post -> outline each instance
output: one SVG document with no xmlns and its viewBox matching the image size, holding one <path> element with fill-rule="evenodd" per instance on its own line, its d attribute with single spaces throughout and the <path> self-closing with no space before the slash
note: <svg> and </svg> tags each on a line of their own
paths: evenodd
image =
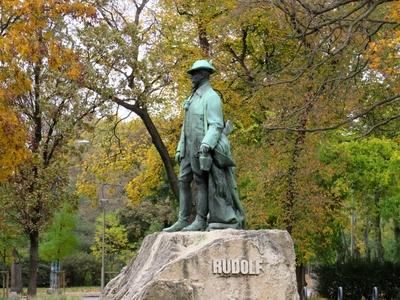
<svg viewBox="0 0 400 300">
<path fill-rule="evenodd" d="M 354 234 L 355 220 L 354 202 L 354 197 L 353 190 L 351 194 L 352 199 L 351 216 L 351 232 L 350 239 L 351 237 L 350 246 L 350 254 L 351 258 L 354 258 L 355 242 Z"/>
<path fill-rule="evenodd" d="M 376 287 L 373 287 L 372 300 L 378 300 L 379 298 L 379 292 L 378 287 L 374 286 Z"/>
<path fill-rule="evenodd" d="M 341 287 L 338 288 L 338 292 L 337 299 L 339 300 L 343 300 L 343 288 Z"/>
<path fill-rule="evenodd" d="M 16 292 L 14 293 L 20 294 L 22 291 L 22 273 L 21 264 L 18 262 L 13 262 L 11 268 L 11 292 Z"/>
<path fill-rule="evenodd" d="M 6 294 L 8 297 L 10 290 L 9 292 L 10 284 L 10 275 L 8 271 L 6 274 L 6 280 L 7 284 L 6 289 Z"/>
<path fill-rule="evenodd" d="M 11 268 L 11 292 L 18 293 L 16 294 L 21 294 L 22 292 L 22 269 L 18 252 L 15 247 L 14 247 L 12 251 L 13 260 Z"/>
<path fill-rule="evenodd" d="M 103 222 L 102 241 L 102 257 L 101 274 L 101 291 L 103 294 L 105 282 L 105 204 L 102 200 L 103 218 Z"/>
<path fill-rule="evenodd" d="M 306 300 L 308 299 L 308 293 L 307 288 L 305 285 L 303 288 L 303 299 Z"/>
<path fill-rule="evenodd" d="M 102 208 L 103 212 L 103 220 L 102 241 L 102 245 L 101 249 L 102 255 L 101 276 L 101 293 L 105 292 L 104 291 L 105 281 L 105 221 L 106 223 L 105 214 L 105 206 L 108 200 L 111 200 L 106 198 L 104 192 L 104 188 L 113 186 L 121 188 L 123 188 L 124 187 L 118 184 L 111 184 L 105 183 L 101 185 L 99 196 L 99 203 Z"/>
</svg>

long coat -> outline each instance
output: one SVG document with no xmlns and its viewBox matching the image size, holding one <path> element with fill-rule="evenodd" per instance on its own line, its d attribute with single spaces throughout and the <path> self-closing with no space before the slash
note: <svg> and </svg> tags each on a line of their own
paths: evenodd
<svg viewBox="0 0 400 300">
<path fill-rule="evenodd" d="M 185 116 L 184 122 L 182 127 L 180 139 L 178 144 L 177 151 L 181 153 L 181 157 L 184 157 L 188 154 L 192 156 L 197 156 L 201 144 L 206 144 L 213 150 L 217 144 L 222 132 L 224 126 L 221 100 L 219 96 L 212 88 L 208 81 L 201 86 L 184 102 Z"/>
<path fill-rule="evenodd" d="M 212 156 L 222 146 L 225 156 L 231 157 L 229 141 L 223 133 L 224 123 L 221 100 L 219 96 L 212 88 L 208 81 L 201 86 L 184 102 L 185 116 L 177 149 L 183 159 L 191 161 L 192 171 L 201 176 L 202 171 L 198 167 L 199 148 L 201 144 L 206 144 L 210 147 Z M 243 228 L 244 222 L 244 212 L 239 200 L 236 182 L 232 166 L 227 167 L 219 166 L 214 159 L 208 178 L 208 200 L 209 214 L 208 221 L 210 228 Z"/>
</svg>

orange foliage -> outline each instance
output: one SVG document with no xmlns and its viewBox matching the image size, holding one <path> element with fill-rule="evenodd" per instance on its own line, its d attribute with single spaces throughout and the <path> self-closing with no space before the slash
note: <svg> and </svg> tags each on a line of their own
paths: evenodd
<svg viewBox="0 0 400 300">
<path fill-rule="evenodd" d="M 396 25 L 396 28 L 391 28 L 387 30 L 384 30 L 378 33 L 378 38 L 371 43 L 368 55 L 370 62 L 370 67 L 379 72 L 387 79 L 395 79 L 392 77 L 400 75 L 399 63 L 400 59 L 400 54 L 398 50 L 398 46 L 400 43 L 400 30 Z M 387 13 L 385 17 L 385 21 L 396 22 L 400 22 L 400 1 L 395 1 L 389 5 L 387 9 Z"/>
<path fill-rule="evenodd" d="M 94 16 L 95 12 L 93 7 L 78 2 L 49 0 L 51 1 L 33 0 L 18 1 L 14 0 L 5 0 L 0 2 L 0 16 L 2 20 L 2 25 L 0 39 L 0 150 L 1 154 L 0 163 L 0 180 L 11 174 L 16 166 L 27 157 L 28 150 L 26 146 L 28 135 L 13 109 L 14 101 L 28 92 L 32 91 L 32 74 L 27 70 L 32 69 L 33 65 L 39 65 L 48 63 L 50 70 L 63 73 L 67 78 L 76 79 L 80 76 L 80 65 L 76 55 L 55 37 L 51 26 L 64 15 L 70 15 L 74 17 L 83 17 Z"/>
<path fill-rule="evenodd" d="M 76 79 L 79 75 L 80 71 L 80 65 L 78 59 L 74 53 L 53 36 L 51 25 L 63 16 L 68 15 L 78 18 L 83 17 L 95 17 L 95 9 L 91 6 L 77 2 L 52 0 L 48 1 L 35 0 L 15 1 L 9 0 L 1 2 L 2 18 L 4 16 L 15 20 L 4 31 L 0 39 L 0 82 L 2 82 L 1 90 L 7 99 L 11 99 L 18 96 L 27 91 L 31 90 L 31 80 L 29 76 L 25 71 L 24 66 L 39 63 L 46 64 L 48 60 L 48 63 L 51 70 L 62 72 L 72 79 Z M 46 62 L 42 59 L 46 57 Z"/>
<path fill-rule="evenodd" d="M 25 146 L 24 142 L 26 139 L 26 132 L 13 111 L 5 105 L 0 96 L 0 181 L 5 179 L 15 171 L 17 166 L 28 157 L 28 152 Z"/>
</svg>

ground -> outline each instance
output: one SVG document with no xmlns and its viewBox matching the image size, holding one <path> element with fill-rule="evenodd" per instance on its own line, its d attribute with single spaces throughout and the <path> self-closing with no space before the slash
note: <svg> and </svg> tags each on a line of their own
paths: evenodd
<svg viewBox="0 0 400 300">
<path fill-rule="evenodd" d="M 82 300 L 80 299 L 87 300 L 96 300 L 100 298 L 100 287 L 69 287 L 64 289 L 60 295 L 49 295 L 47 292 L 47 288 L 38 288 L 37 295 L 35 299 L 40 300 Z M 7 299 L 1 297 L 2 292 L 0 289 L 0 300 Z M 26 296 L 18 298 L 16 299 L 26 299 Z M 26 287 L 24 290 L 24 294 L 26 294 Z"/>
</svg>

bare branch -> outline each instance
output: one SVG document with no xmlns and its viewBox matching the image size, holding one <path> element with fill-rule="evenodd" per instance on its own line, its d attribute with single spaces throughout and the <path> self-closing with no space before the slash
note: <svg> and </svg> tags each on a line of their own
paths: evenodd
<svg viewBox="0 0 400 300">
<path fill-rule="evenodd" d="M 303 0 L 295 0 L 298 2 L 308 11 L 315 15 L 319 15 L 346 5 L 350 3 L 359 2 L 359 0 L 348 0 L 334 1 L 324 7 L 319 9 L 312 7 L 304 2 Z"/>
<path fill-rule="evenodd" d="M 270 126 L 264 126 L 265 131 L 274 131 L 278 130 L 298 132 L 317 132 L 334 130 L 339 128 L 361 117 L 365 116 L 373 111 L 377 108 L 394 102 L 400 100 L 400 94 L 396 94 L 396 95 L 380 101 L 376 103 L 370 107 L 358 113 L 354 114 L 350 117 L 343 121 L 337 124 L 331 126 L 316 128 L 298 128 L 294 127 L 274 126 L 276 127 Z M 389 118 L 387 123 L 391 121 Z M 395 117 L 395 119 L 399 117 Z"/>
<path fill-rule="evenodd" d="M 7 32 L 7 29 L 13 24 L 18 21 L 21 17 L 22 16 L 17 15 L 15 16 L 11 16 L 4 22 L 5 23 L 1 22 L 0 27 L 0 36 L 6 36 Z"/>
<path fill-rule="evenodd" d="M 136 4 L 136 0 L 135 0 L 135 4 L 137 9 L 136 8 L 135 17 L 135 21 L 134 21 L 137 26 L 139 25 L 140 21 L 140 16 L 147 3 L 150 1 L 148 0 L 142 0 L 141 4 L 139 5 Z"/>
<path fill-rule="evenodd" d="M 399 114 L 383 120 L 375 124 L 364 133 L 363 136 L 364 137 L 370 134 L 375 130 L 380 127 L 389 123 L 395 120 L 400 119 L 400 114 Z"/>
<path fill-rule="evenodd" d="M 139 115 L 142 113 L 140 109 L 139 103 L 136 99 L 129 99 L 123 100 L 118 97 L 115 95 L 108 93 L 100 88 L 90 83 L 86 83 L 85 87 L 93 91 L 99 95 L 104 99 L 110 100 L 123 107 Z M 131 100 L 135 100 L 135 102 L 136 103 L 132 104 L 125 101 L 133 101 Z"/>
</svg>

